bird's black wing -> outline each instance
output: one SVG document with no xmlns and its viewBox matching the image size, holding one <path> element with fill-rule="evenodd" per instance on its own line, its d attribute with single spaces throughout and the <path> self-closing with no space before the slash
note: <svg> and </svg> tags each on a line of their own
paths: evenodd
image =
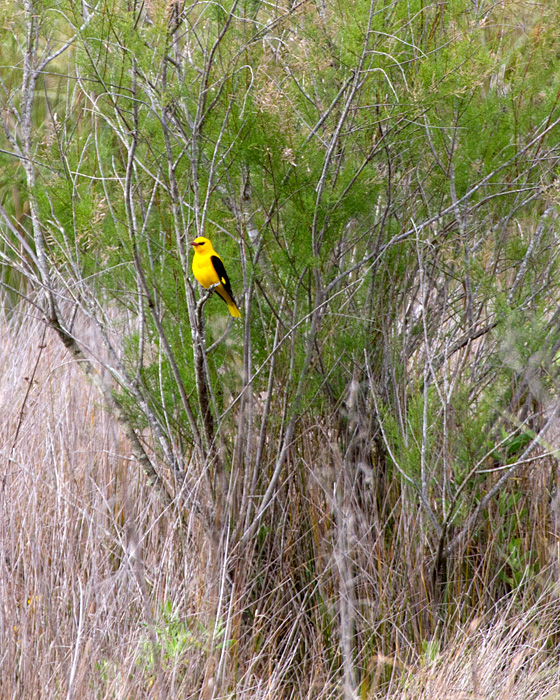
<svg viewBox="0 0 560 700">
<path fill-rule="evenodd" d="M 227 273 L 223 264 L 222 260 L 217 256 L 211 255 L 211 261 L 218 276 L 225 290 L 229 295 L 235 304 L 235 300 L 232 291 L 230 282 Z"/>
</svg>

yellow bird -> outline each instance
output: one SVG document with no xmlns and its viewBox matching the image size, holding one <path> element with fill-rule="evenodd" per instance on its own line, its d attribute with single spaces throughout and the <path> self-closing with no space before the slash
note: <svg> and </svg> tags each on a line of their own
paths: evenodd
<svg viewBox="0 0 560 700">
<path fill-rule="evenodd" d="M 241 315 L 232 293 L 231 285 L 222 260 L 219 255 L 215 252 L 209 239 L 202 237 L 197 237 L 191 244 L 194 250 L 194 255 L 192 265 L 192 270 L 196 279 L 203 287 L 207 289 L 213 285 L 218 284 L 214 291 L 226 302 L 231 316 L 236 317 L 240 317 Z"/>
</svg>

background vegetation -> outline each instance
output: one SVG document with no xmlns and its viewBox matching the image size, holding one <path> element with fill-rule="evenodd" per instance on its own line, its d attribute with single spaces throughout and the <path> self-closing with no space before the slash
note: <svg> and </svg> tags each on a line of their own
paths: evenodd
<svg viewBox="0 0 560 700">
<path fill-rule="evenodd" d="M 272 3 L 255 0 L 123 3 L 24 0 L 23 5 L 5 0 L 2 6 L 0 241 L 2 313 L 0 635 L 1 697 L 122 698 L 169 697 L 372 698 L 558 698 L 558 363 L 560 340 L 558 233 L 560 88 L 560 3 L 315 1 Z M 189 240 L 205 233 L 224 257 L 243 316 L 233 322 L 219 298 L 200 295 L 190 272 Z"/>
</svg>

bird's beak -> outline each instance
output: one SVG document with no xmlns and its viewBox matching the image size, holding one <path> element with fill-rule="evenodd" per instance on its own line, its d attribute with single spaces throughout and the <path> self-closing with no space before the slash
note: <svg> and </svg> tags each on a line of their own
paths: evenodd
<svg viewBox="0 0 560 700">
<path fill-rule="evenodd" d="M 193 242 L 190 243 L 190 245 L 196 247 L 198 244 L 197 243 L 193 241 Z"/>
</svg>

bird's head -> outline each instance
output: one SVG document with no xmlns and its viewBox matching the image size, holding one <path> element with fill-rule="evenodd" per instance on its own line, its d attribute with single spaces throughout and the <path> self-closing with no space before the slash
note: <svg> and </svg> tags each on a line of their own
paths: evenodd
<svg viewBox="0 0 560 700">
<path fill-rule="evenodd" d="M 201 236 L 194 239 L 191 243 L 194 249 L 195 253 L 201 253 L 201 254 L 214 252 L 213 251 L 212 245 L 209 239 Z"/>
</svg>

